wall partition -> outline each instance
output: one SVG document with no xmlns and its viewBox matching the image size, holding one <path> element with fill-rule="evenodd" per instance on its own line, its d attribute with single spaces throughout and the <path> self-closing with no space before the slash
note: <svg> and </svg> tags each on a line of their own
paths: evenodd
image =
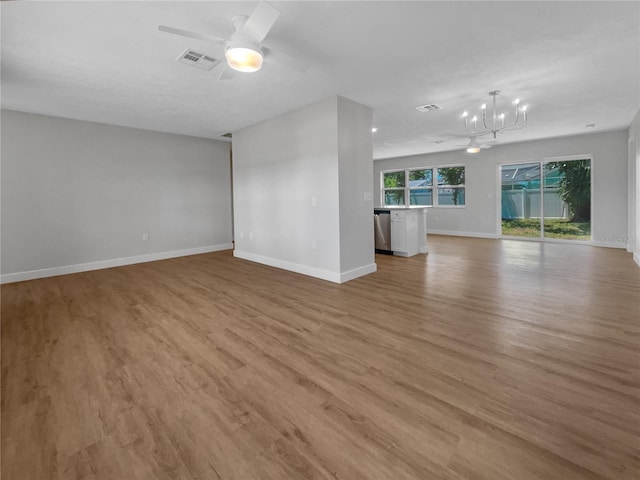
<svg viewBox="0 0 640 480">
<path fill-rule="evenodd" d="M 500 232 L 503 237 L 511 237 L 537 239 L 550 239 L 586 242 L 591 241 L 592 158 L 587 157 L 564 158 L 517 164 L 504 164 L 500 166 L 500 199 L 501 211 Z"/>
</svg>

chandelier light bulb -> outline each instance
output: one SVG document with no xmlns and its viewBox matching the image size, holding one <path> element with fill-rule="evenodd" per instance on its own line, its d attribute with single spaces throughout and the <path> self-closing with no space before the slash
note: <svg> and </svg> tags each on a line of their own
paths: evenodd
<svg viewBox="0 0 640 480">
<path fill-rule="evenodd" d="M 476 153 L 480 152 L 480 147 L 469 147 L 466 149 L 467 153 Z"/>
<path fill-rule="evenodd" d="M 499 117 L 499 118 L 504 120 L 505 116 L 505 115 L 503 112 Z"/>
<path fill-rule="evenodd" d="M 528 111 L 527 110 L 527 105 L 525 105 L 521 107 L 521 111 L 524 112 Z"/>
<path fill-rule="evenodd" d="M 466 111 L 464 111 L 461 117 L 462 118 L 466 118 L 468 116 L 468 112 Z"/>
<path fill-rule="evenodd" d="M 517 97 L 514 101 L 514 104 L 517 105 L 520 103 L 520 99 L 518 98 Z"/>
<path fill-rule="evenodd" d="M 477 120 L 477 116 L 473 116 L 471 120 L 472 122 L 476 122 Z"/>
<path fill-rule="evenodd" d="M 486 104 L 483 103 L 481 107 L 482 110 L 485 110 L 486 108 Z"/>
</svg>

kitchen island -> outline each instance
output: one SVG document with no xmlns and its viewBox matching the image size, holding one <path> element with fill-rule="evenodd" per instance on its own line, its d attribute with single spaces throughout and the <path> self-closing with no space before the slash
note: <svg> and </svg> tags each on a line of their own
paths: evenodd
<svg viewBox="0 0 640 480">
<path fill-rule="evenodd" d="M 380 214 L 388 214 L 390 217 L 390 250 L 394 255 L 408 257 L 421 253 L 428 253 L 427 247 L 426 226 L 426 207 L 420 207 L 407 208 L 401 207 L 385 207 L 383 208 L 376 208 L 374 212 Z"/>
</svg>

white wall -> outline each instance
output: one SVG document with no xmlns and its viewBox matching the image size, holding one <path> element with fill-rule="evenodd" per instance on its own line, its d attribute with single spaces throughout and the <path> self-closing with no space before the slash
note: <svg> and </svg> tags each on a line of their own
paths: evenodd
<svg viewBox="0 0 640 480">
<path fill-rule="evenodd" d="M 1 274 L 4 282 L 59 274 L 232 247 L 229 144 L 218 141 L 4 110 L 2 114 L 1 203 Z M 142 240 L 142 234 L 149 234 L 148 242 Z"/>
<path fill-rule="evenodd" d="M 375 270 L 371 213 L 372 201 L 363 207 L 363 189 L 370 189 L 372 172 L 371 135 L 371 110 L 340 97 L 332 97 L 235 132 L 233 142 L 233 171 L 235 256 L 337 282 L 345 281 Z M 341 257 L 343 232 L 346 242 L 352 242 L 358 248 L 369 250 L 368 254 L 357 254 L 347 260 Z M 342 198 L 340 184 L 348 181 L 357 192 Z M 364 211 L 368 220 L 365 232 L 362 228 Z M 352 223 L 344 231 L 342 218 Z M 346 163 L 347 154 L 351 163 Z M 359 195 L 360 203 L 354 200 Z"/>
<path fill-rule="evenodd" d="M 380 171 L 393 169 L 460 164 L 466 166 L 466 208 L 428 208 L 428 232 L 487 237 L 496 237 L 498 233 L 498 165 L 508 163 L 521 163 L 565 156 L 590 155 L 593 159 L 593 197 L 592 226 L 594 245 L 623 248 L 627 246 L 628 168 L 627 141 L 628 135 L 626 131 L 617 131 L 555 138 L 496 146 L 473 155 L 462 151 L 454 151 L 380 160 L 374 161 L 374 197 L 376 206 L 380 206 Z"/>
<path fill-rule="evenodd" d="M 629 208 L 628 223 L 629 221 L 629 240 L 627 249 L 631 252 L 636 263 L 640 266 L 640 110 L 636 115 L 629 129 L 628 136 L 628 160 L 629 194 L 628 198 Z"/>
</svg>

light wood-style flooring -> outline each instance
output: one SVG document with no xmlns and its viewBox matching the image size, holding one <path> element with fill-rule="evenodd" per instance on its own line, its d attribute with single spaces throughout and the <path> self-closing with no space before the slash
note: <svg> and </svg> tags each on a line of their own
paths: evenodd
<svg viewBox="0 0 640 480">
<path fill-rule="evenodd" d="M 625 251 L 583 246 L 429 236 L 430 254 L 404 258 L 377 255 L 378 272 L 341 286 L 233 258 L 228 251 L 6 285 L 2 287 L 2 480 L 110 479 L 119 480 L 158 479 L 255 480 L 259 479 L 403 480 L 414 479 L 559 480 L 640 479 L 640 270 Z"/>
</svg>

